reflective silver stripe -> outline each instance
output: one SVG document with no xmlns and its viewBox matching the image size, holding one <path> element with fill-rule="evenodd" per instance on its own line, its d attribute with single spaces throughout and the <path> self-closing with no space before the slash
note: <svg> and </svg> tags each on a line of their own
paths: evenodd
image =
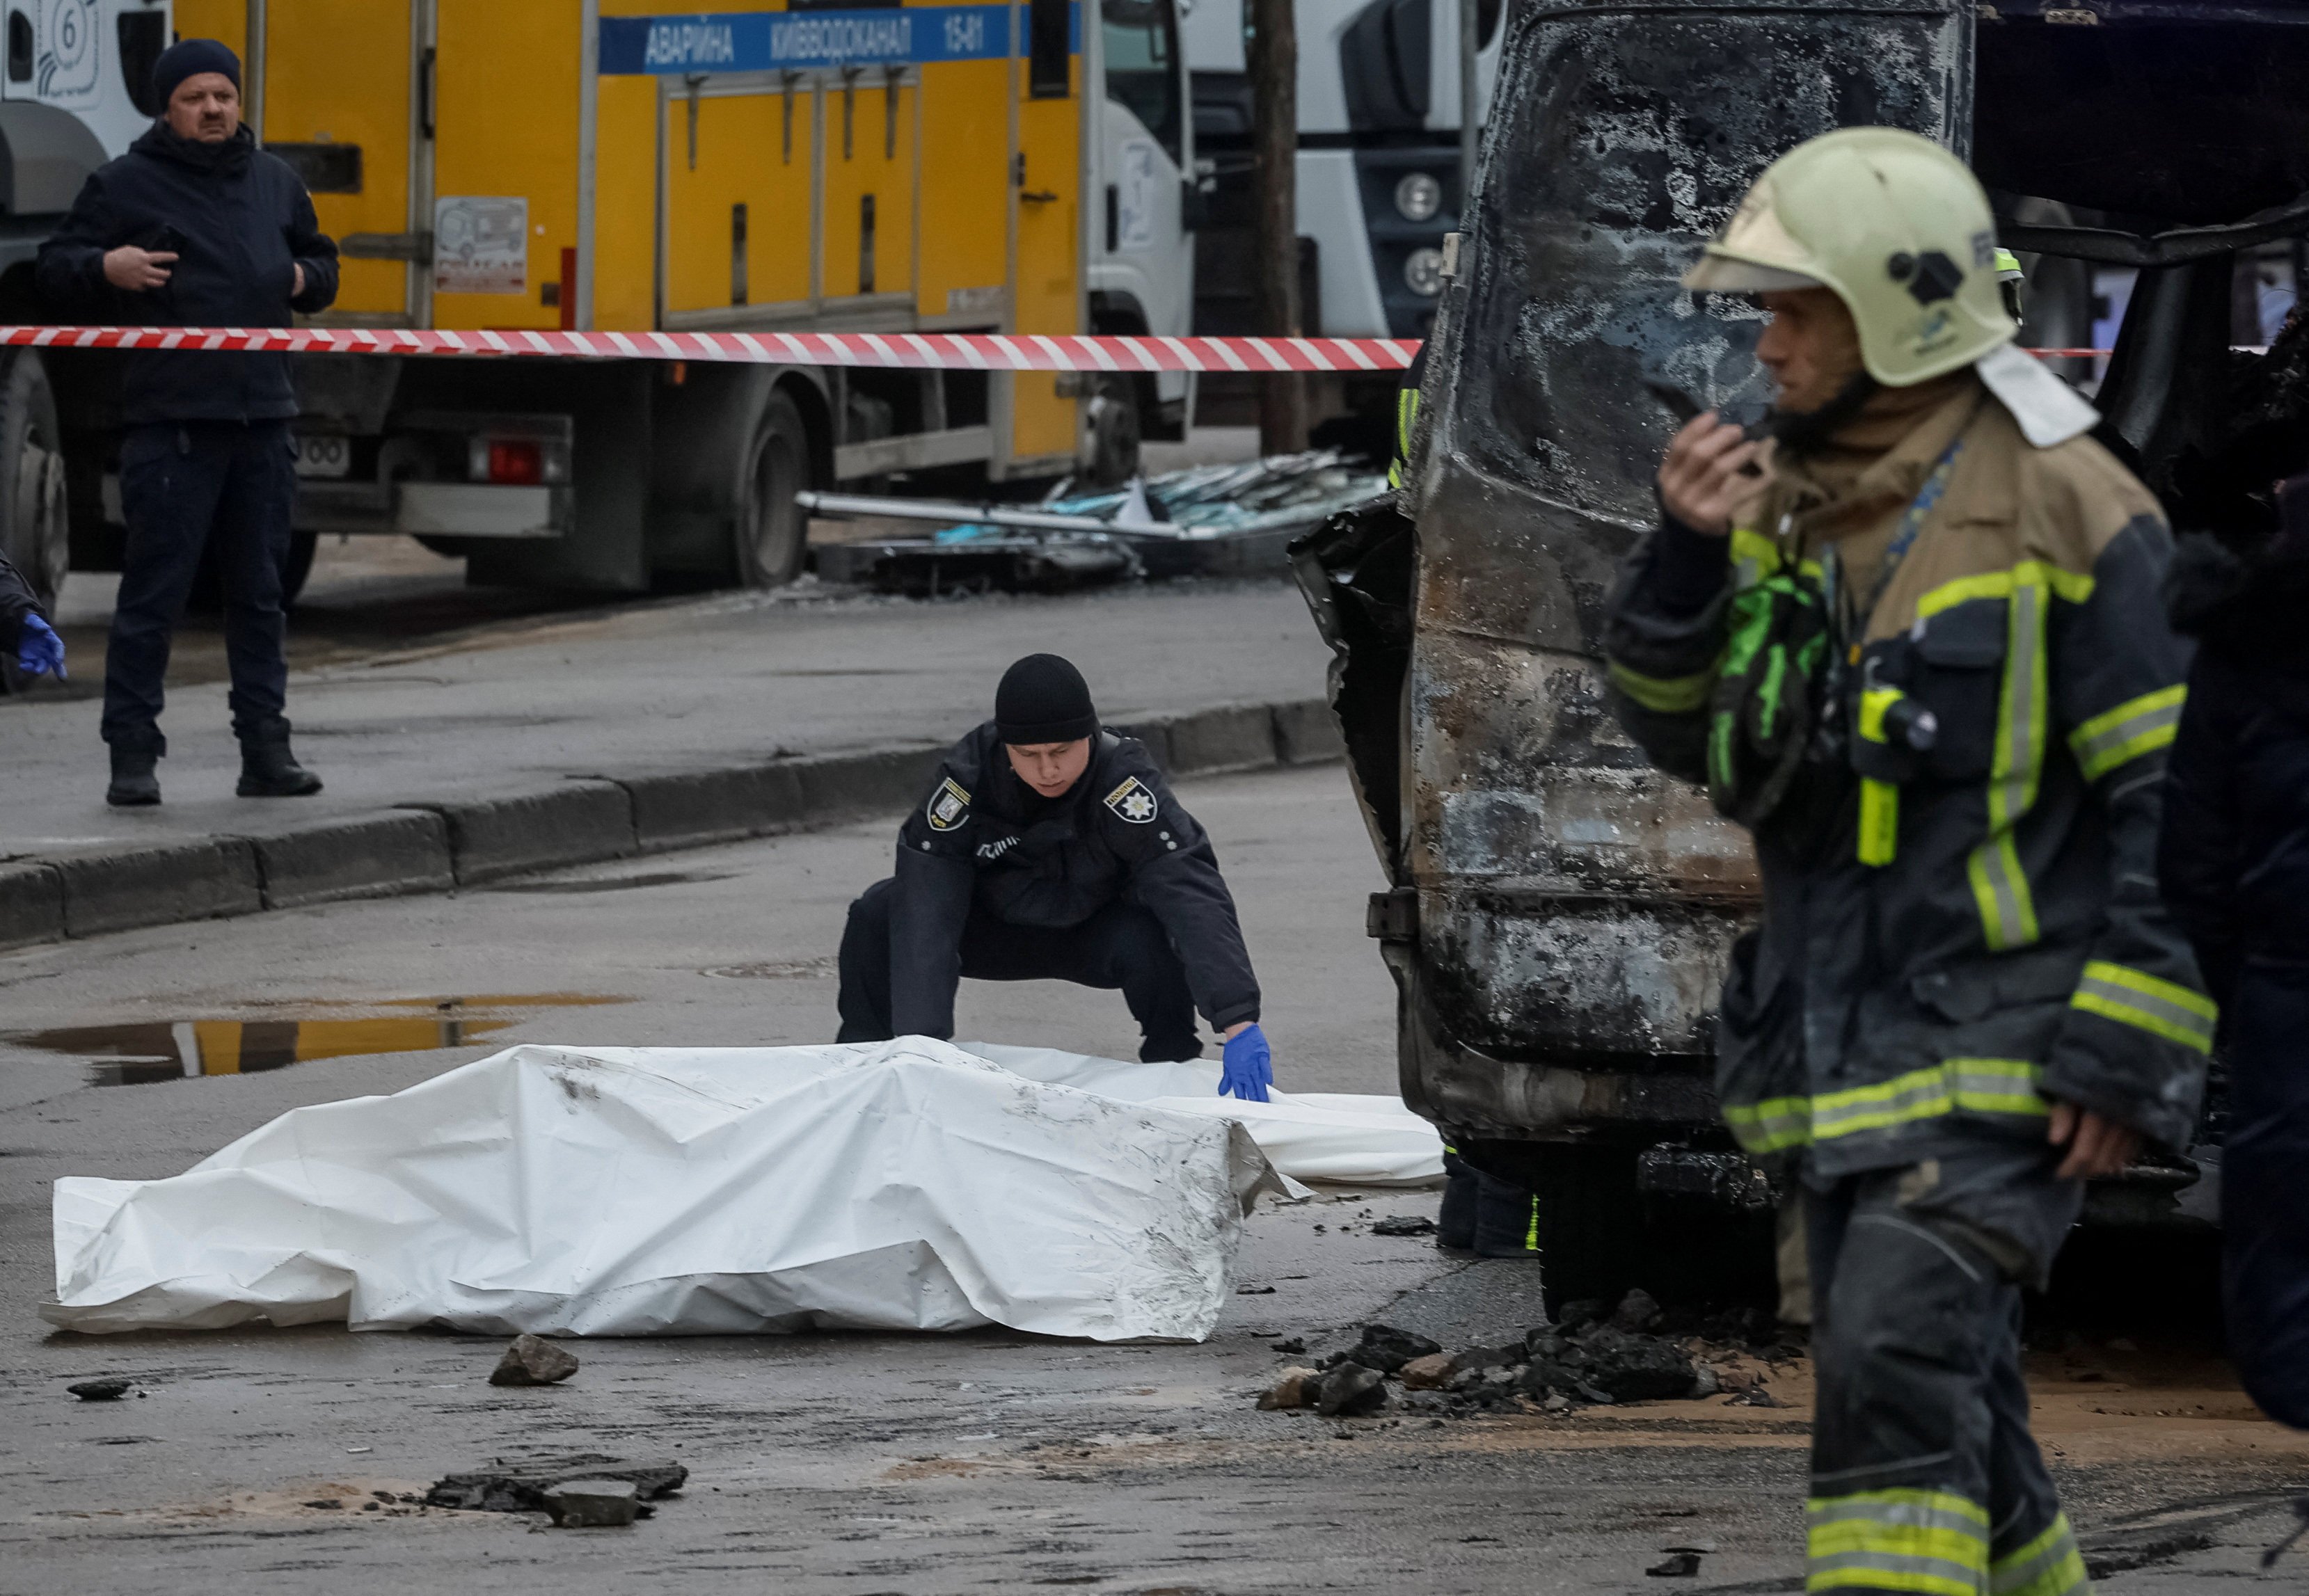
<svg viewBox="0 0 2309 1596">
<path fill-rule="evenodd" d="M 2083 723 L 2070 737 L 2071 746 L 2087 780 L 2094 780 L 2146 754 L 2168 746 L 2174 739 L 2187 692 L 2184 686 L 2177 685 L 2133 699 Z"/>
<path fill-rule="evenodd" d="M 1895 1488 L 1838 1497 L 1813 1497 L 1807 1505 L 1807 1590 L 1822 1591 L 1851 1587 L 1916 1592 L 1920 1596 L 1977 1596 L 1986 1584 L 1989 1534 L 1985 1511 L 1965 1498 L 1943 1491 Z"/>
<path fill-rule="evenodd" d="M 2210 1000 L 2183 987 L 2117 964 L 2095 960 L 2087 964 L 2071 999 L 2071 1006 L 2139 1028 L 2201 1052 L 2210 1052 L 2218 1012 Z"/>
</svg>

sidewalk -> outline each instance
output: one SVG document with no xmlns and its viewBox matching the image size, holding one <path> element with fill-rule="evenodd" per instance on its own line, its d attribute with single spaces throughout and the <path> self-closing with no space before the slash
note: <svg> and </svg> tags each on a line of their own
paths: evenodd
<svg viewBox="0 0 2309 1596">
<path fill-rule="evenodd" d="M 935 602 L 740 594 L 506 629 L 482 638 L 303 672 L 291 678 L 289 707 L 300 757 L 324 776 L 328 790 L 311 800 L 242 800 L 231 796 L 238 762 L 221 682 L 171 691 L 161 807 L 122 812 L 103 805 L 106 765 L 96 701 L 0 703 L 0 946 L 377 891 L 436 889 L 488 876 L 778 829 L 909 801 L 927 755 L 985 717 L 1002 667 L 1026 651 L 1059 651 L 1081 665 L 1110 723 L 1136 724 L 1226 705 L 1257 708 L 1181 726 L 1174 761 L 1206 770 L 1329 755 L 1336 746 L 1319 702 L 1327 656 L 1295 591 L 1280 582 L 1122 590 L 1094 595 Z M 275 840 L 269 848 L 219 844 L 219 839 Z"/>
</svg>

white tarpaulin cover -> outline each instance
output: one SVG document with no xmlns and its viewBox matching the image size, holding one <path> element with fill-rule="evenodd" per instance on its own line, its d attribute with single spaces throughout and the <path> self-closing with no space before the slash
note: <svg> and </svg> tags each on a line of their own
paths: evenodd
<svg viewBox="0 0 2309 1596">
<path fill-rule="evenodd" d="M 398 1093 L 293 1109 L 177 1177 L 155 1181 L 61 1178 L 53 1206 L 58 1300 L 41 1308 L 48 1322 L 83 1333 L 347 1320 L 358 1330 L 444 1323 L 467 1331 L 597 1335 L 748 1333 L 822 1327 L 954 1330 L 988 1324 L 1093 1339 L 1202 1339 L 1215 1324 L 1247 1203 L 1276 1178 L 1252 1135 L 1307 1152 L 1297 1171 L 1317 1178 L 1420 1179 L 1400 1104 L 1356 1128 L 1336 1098 L 1299 1111 L 1215 1099 L 1215 1065 L 1133 1065 L 1034 1049 L 982 1050 L 911 1037 L 893 1043 L 772 1048 L 511 1048 Z M 1356 1134 L 1377 1152 L 1351 1171 Z"/>
</svg>

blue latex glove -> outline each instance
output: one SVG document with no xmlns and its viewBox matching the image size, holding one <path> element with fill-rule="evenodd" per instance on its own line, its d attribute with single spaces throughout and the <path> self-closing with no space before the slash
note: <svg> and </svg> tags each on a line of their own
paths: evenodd
<svg viewBox="0 0 2309 1596">
<path fill-rule="evenodd" d="M 1268 1101 L 1268 1090 L 1273 1081 L 1269 1045 L 1258 1026 L 1254 1022 L 1224 1041 L 1219 1094 L 1262 1103 Z"/>
<path fill-rule="evenodd" d="M 49 625 L 36 614 L 24 617 L 19 643 L 18 661 L 20 669 L 29 675 L 53 673 L 59 680 L 65 679 L 64 643 Z"/>
</svg>

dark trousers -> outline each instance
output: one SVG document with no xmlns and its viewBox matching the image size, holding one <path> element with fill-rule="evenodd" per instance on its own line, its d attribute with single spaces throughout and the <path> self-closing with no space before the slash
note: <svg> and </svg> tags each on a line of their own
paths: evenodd
<svg viewBox="0 0 2309 1596">
<path fill-rule="evenodd" d="M 967 979 L 1001 981 L 1058 979 L 1103 990 L 1120 989 L 1142 1033 L 1141 1061 L 1176 1061 L 1201 1057 L 1194 1006 L 1184 968 L 1159 921 L 1144 908 L 1116 902 L 1103 908 L 1077 926 L 1059 929 L 1010 925 L 972 911 L 961 944 L 961 975 Z M 841 1042 L 883 1040 L 891 1038 L 891 912 L 895 883 L 886 880 L 870 888 L 852 904 L 839 952 Z"/>
<path fill-rule="evenodd" d="M 206 422 L 137 426 L 127 430 L 121 447 L 121 499 L 127 531 L 125 558 L 108 646 L 102 734 L 106 741 L 161 744 L 158 729 L 173 632 L 181 618 L 205 548 L 212 548 L 221 581 L 234 730 L 242 738 L 270 729 L 282 720 L 286 686 L 281 574 L 290 542 L 296 482 L 285 420 L 246 424 Z"/>
<path fill-rule="evenodd" d="M 2062 1596 L 2090 1588 L 2054 1488 L 2029 1432 L 2019 1346 L 2020 1285 L 2041 1283 L 2082 1199 L 2080 1185 L 2054 1179 L 2048 1150 L 2016 1144 L 1847 1178 L 1806 1194 L 1805 1214 L 1814 1310 L 1813 1342 L 1818 1393 L 1807 1523 L 1811 1590 L 1975 1591 Z"/>
<path fill-rule="evenodd" d="M 2296 1428 L 2309 1428 L 2309 967 L 2249 962 L 2241 973 L 2228 1007 L 2229 1123 L 2221 1163 L 2226 1322 L 2231 1350 L 2245 1390 L 2269 1416 Z"/>
</svg>

